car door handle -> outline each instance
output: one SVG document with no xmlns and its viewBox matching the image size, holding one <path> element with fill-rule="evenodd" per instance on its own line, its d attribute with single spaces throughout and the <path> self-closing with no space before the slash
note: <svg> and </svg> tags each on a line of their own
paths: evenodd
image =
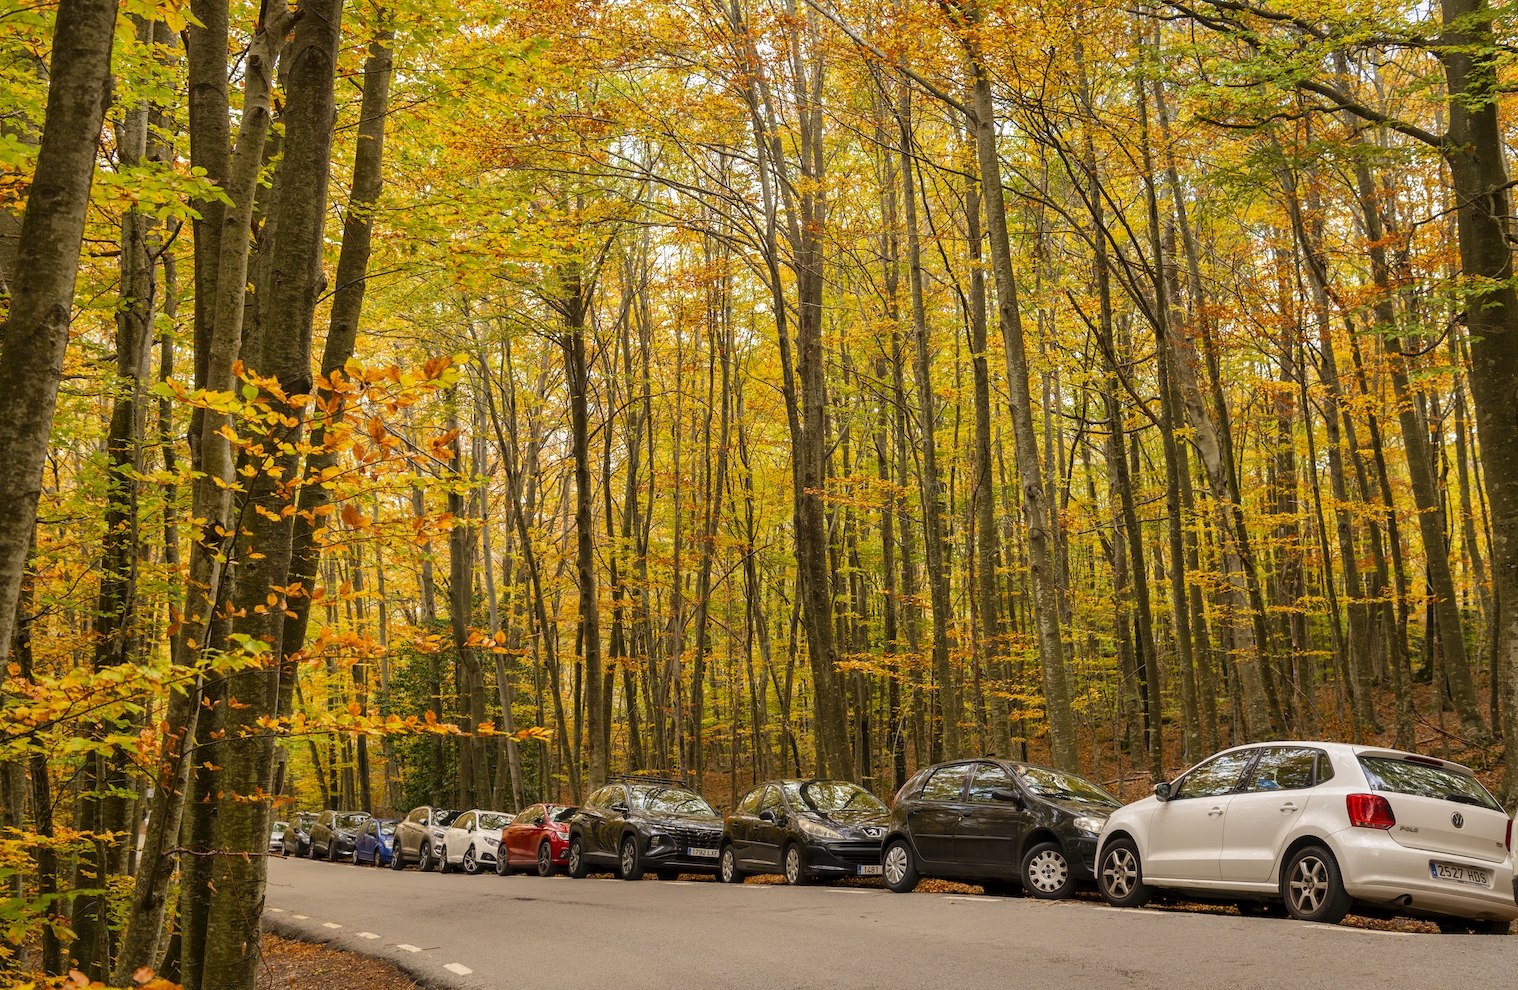
<svg viewBox="0 0 1518 990">
<path fill-rule="evenodd" d="M 1224 810 L 1222 807 L 1214 807 L 1208 811 L 1208 817 L 1218 817 L 1224 814 Z"/>
<path fill-rule="evenodd" d="M 1280 810 L 1284 813 L 1289 813 L 1297 810 L 1297 806 L 1292 802 L 1287 802 L 1281 806 Z"/>
</svg>

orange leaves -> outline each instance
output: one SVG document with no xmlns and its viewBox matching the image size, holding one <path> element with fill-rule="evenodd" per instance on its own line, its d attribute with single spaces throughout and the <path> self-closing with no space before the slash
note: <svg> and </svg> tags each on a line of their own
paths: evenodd
<svg viewBox="0 0 1518 990">
<path fill-rule="evenodd" d="M 350 503 L 345 503 L 340 511 L 341 518 L 345 525 L 353 529 L 363 529 L 369 525 L 369 519 Z"/>
</svg>

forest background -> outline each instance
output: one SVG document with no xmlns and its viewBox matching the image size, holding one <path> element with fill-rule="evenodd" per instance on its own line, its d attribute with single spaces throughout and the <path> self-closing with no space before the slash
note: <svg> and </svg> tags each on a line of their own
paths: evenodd
<svg viewBox="0 0 1518 990">
<path fill-rule="evenodd" d="M 420 803 L 513 810 L 539 800 L 574 802 L 618 771 L 677 775 L 724 807 L 754 781 L 785 775 L 850 778 L 888 798 L 917 766 L 984 752 L 1079 770 L 1128 799 L 1224 745 L 1283 736 L 1383 743 L 1463 760 L 1518 805 L 1518 525 L 1518 315 L 1511 260 L 1512 37 L 1506 5 L 1279 0 L 1147 4 L 798 0 L 369 2 L 63 0 L 0 7 L 0 579 L 1 966 L 8 975 L 252 987 L 269 824 L 302 808 L 400 814 Z"/>
</svg>

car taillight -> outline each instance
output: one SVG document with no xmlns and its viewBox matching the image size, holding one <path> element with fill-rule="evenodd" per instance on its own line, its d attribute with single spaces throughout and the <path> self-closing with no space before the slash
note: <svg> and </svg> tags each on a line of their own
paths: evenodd
<svg viewBox="0 0 1518 990">
<path fill-rule="evenodd" d="M 1397 823 L 1389 802 L 1383 796 L 1371 794 L 1351 794 L 1346 797 L 1348 815 L 1352 826 L 1388 830 Z"/>
<path fill-rule="evenodd" d="M 1511 851 L 1512 847 L 1513 819 L 1508 819 L 1506 829 L 1505 844 L 1508 851 Z"/>
</svg>

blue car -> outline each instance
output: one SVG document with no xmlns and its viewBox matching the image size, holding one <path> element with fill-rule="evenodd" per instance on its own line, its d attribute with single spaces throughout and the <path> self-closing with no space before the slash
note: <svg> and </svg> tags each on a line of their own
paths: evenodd
<svg viewBox="0 0 1518 990">
<path fill-rule="evenodd" d="M 355 863 L 368 863 L 374 866 L 389 866 L 391 861 L 393 839 L 398 821 L 394 819 L 369 819 L 360 830 L 355 842 L 354 857 Z"/>
</svg>

